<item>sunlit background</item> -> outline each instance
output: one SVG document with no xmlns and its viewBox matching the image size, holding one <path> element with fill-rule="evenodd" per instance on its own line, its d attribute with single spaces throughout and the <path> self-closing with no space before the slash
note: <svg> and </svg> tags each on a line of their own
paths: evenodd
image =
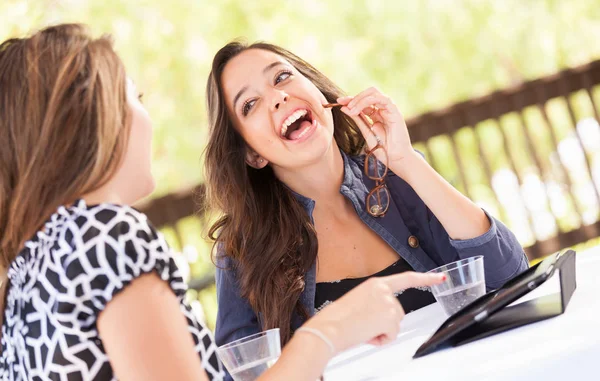
<svg viewBox="0 0 600 381">
<path fill-rule="evenodd" d="M 242 37 L 249 41 L 264 40 L 284 46 L 316 66 L 351 95 L 371 86 L 376 86 L 393 98 L 407 117 L 481 95 L 600 58 L 600 2 L 596 0 L 364 0 L 203 1 L 199 0 L 0 0 L 0 40 L 21 36 L 50 24 L 66 22 L 82 22 L 90 25 L 96 34 L 111 33 L 130 75 L 144 93 L 144 101 L 154 121 L 154 173 L 158 185 L 154 197 L 194 186 L 203 181 L 202 156 L 207 134 L 204 90 L 212 55 L 229 40 Z M 526 160 L 516 163 L 525 168 L 521 190 L 513 171 L 504 166 L 502 157 L 498 156 L 492 183 L 506 212 L 506 222 L 515 232 L 522 243 L 551 236 L 557 229 L 556 224 L 573 225 L 569 203 L 562 193 L 560 182 L 540 178 L 534 171 L 528 172 Z M 598 220 L 599 209 L 593 191 L 593 182 L 600 183 L 600 154 L 591 155 L 593 179 L 583 169 L 583 152 L 575 140 L 573 132 L 559 123 L 556 129 L 561 145 L 542 149 L 550 163 L 560 157 L 571 172 L 578 201 L 583 207 L 584 224 Z M 213 271 L 209 256 L 210 244 L 204 240 L 202 227 L 195 221 L 183 226 L 186 244 L 176 248 L 183 268 L 188 261 L 194 277 Z M 576 103 L 575 107 L 581 112 L 577 127 L 590 153 L 600 151 L 600 132 L 590 107 Z M 471 195 L 479 204 L 496 214 L 488 188 L 473 186 Z M 214 289 L 195 306 L 203 308 L 211 326 L 215 317 Z M 527 217 L 516 195 L 520 193 L 534 216 L 534 232 L 527 228 Z M 439 159 L 442 174 L 455 185 L 457 176 L 451 165 Z M 483 128 L 482 139 L 492 147 L 497 139 L 493 131 Z M 443 142 L 432 142 L 439 158 L 451 154 Z M 469 136 L 456 135 L 457 142 L 470 152 Z M 569 119 L 559 106 L 549 106 L 559 119 Z M 556 223 L 548 217 L 548 205 L 559 218 Z M 477 168 L 469 175 L 477 183 Z"/>
</svg>

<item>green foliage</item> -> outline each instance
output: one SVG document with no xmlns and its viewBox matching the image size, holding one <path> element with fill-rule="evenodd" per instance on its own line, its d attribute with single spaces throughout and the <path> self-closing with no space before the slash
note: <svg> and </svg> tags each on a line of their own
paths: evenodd
<svg viewBox="0 0 600 381">
<path fill-rule="evenodd" d="M 157 195 L 185 186 L 193 185 L 202 179 L 201 158 L 207 131 L 203 92 L 211 58 L 218 48 L 233 38 L 244 37 L 250 41 L 261 39 L 280 44 L 292 50 L 320 68 L 351 94 L 374 84 L 394 98 L 407 116 L 504 87 L 524 78 L 533 78 L 600 57 L 600 7 L 595 0 L 552 1 L 532 0 L 478 1 L 474 0 L 356 1 L 287 0 L 279 2 L 226 0 L 222 1 L 178 0 L 170 2 L 153 0 L 3 0 L 0 4 L 0 39 L 23 34 L 48 24 L 63 22 L 81 22 L 89 24 L 96 33 L 111 33 L 131 75 L 145 93 L 145 101 L 154 121 L 155 131 L 154 154 L 154 172 L 158 181 Z"/>
</svg>

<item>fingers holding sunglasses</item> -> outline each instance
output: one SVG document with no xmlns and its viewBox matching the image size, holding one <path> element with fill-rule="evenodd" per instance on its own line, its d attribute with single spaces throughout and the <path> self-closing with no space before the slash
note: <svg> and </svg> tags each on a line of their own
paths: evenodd
<svg viewBox="0 0 600 381">
<path fill-rule="evenodd" d="M 386 135 L 388 142 L 395 144 L 405 145 L 407 139 L 403 136 L 408 134 L 403 117 L 396 105 L 391 99 L 384 95 L 375 88 L 370 88 L 360 93 L 349 101 L 345 107 L 349 110 L 348 115 L 352 116 L 363 113 L 368 116 L 375 123 L 380 123 L 381 131 L 377 131 L 379 135 Z M 398 135 L 399 141 L 392 139 L 393 135 Z"/>
<path fill-rule="evenodd" d="M 390 129 L 394 128 L 398 128 L 398 126 L 403 126 L 404 121 L 399 111 L 393 103 L 386 103 L 387 98 L 380 94 L 378 95 L 369 95 L 361 99 L 353 106 L 348 106 L 350 110 L 350 115 L 355 115 L 359 113 L 364 113 L 370 117 L 375 122 L 379 122 Z"/>
<path fill-rule="evenodd" d="M 345 105 L 340 110 L 353 119 L 360 129 L 367 142 L 367 147 L 371 148 L 379 144 L 383 145 L 385 138 L 385 130 L 381 121 L 381 118 L 378 114 L 379 109 L 374 106 L 368 108 L 364 111 L 355 115 L 350 113 L 350 109 L 346 106 L 355 98 L 348 96 L 346 97 L 337 98 L 338 103 Z"/>
<path fill-rule="evenodd" d="M 370 150 L 378 145 L 385 146 L 385 130 L 381 128 L 381 124 L 372 122 L 369 117 L 362 113 L 355 115 L 349 115 L 347 107 L 344 107 L 340 110 L 345 113 L 351 118 L 352 118 L 359 128 L 361 133 L 365 139 L 367 148 Z"/>
<path fill-rule="evenodd" d="M 382 93 L 375 87 L 371 87 L 355 96 L 347 105 L 351 112 L 358 113 L 369 107 L 375 107 L 384 117 L 386 113 L 394 114 L 393 113 L 401 114 L 393 101 Z"/>
<path fill-rule="evenodd" d="M 385 147 L 391 164 L 395 166 L 395 163 L 402 167 L 403 159 L 414 152 L 406 124 L 400 111 L 396 105 L 390 98 L 383 94 L 376 88 L 372 87 L 358 94 L 350 100 L 345 99 L 347 112 L 345 111 L 351 117 L 362 113 L 368 116 L 373 122 L 371 129 L 376 135 L 381 137 L 386 143 Z"/>
<path fill-rule="evenodd" d="M 374 135 L 378 144 L 385 148 L 387 148 L 387 140 L 388 135 L 386 131 L 385 127 L 383 123 L 378 121 L 375 121 L 370 123 L 370 127 L 369 127 L 372 135 Z"/>
<path fill-rule="evenodd" d="M 374 105 L 366 107 L 361 111 L 354 114 L 358 116 L 361 112 L 365 115 L 369 116 L 370 120 L 375 122 L 377 121 L 382 122 L 383 120 L 379 112 L 380 109 Z M 350 115 L 350 108 L 347 106 L 354 101 L 355 97 L 349 96 L 345 96 L 347 97 L 342 97 L 337 99 L 338 103 L 346 106 L 346 114 Z"/>
</svg>

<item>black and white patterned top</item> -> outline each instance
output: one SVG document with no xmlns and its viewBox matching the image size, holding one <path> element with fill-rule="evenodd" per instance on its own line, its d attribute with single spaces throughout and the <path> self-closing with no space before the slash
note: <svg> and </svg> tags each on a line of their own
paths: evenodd
<svg viewBox="0 0 600 381">
<path fill-rule="evenodd" d="M 150 225 L 145 215 L 129 207 L 107 204 L 88 206 L 81 200 L 70 207 L 60 207 L 35 237 L 25 243 L 24 248 L 9 268 L 8 277 L 10 282 L 6 300 L 2 330 L 0 365 L 0 381 L 31 380 L 59 380 L 63 381 L 86 380 L 103 381 L 116 379 L 96 326 L 97 316 L 116 295 L 140 275 L 154 271 L 168 283 L 180 301 L 180 307 L 187 320 L 202 366 L 211 380 L 223 380 L 224 373 L 216 355 L 212 333 L 197 320 L 184 297 L 187 288 L 177 268 L 164 237 Z"/>
</svg>

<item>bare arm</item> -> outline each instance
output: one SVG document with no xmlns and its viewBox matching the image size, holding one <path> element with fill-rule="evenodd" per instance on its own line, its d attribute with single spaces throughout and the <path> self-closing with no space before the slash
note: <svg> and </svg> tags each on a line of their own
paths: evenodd
<svg viewBox="0 0 600 381">
<path fill-rule="evenodd" d="M 110 301 L 98 319 L 98 329 L 115 374 L 119 380 L 129 381 L 178 380 L 209 380 L 202 367 L 200 359 L 194 348 L 193 340 L 187 326 L 186 320 L 180 309 L 179 301 L 167 283 L 154 272 L 139 277 Z"/>
<path fill-rule="evenodd" d="M 279 359 L 276 364 L 259 378 L 259 381 L 277 381 L 281 380 L 292 381 L 314 381 L 319 379 L 328 362 L 332 358 L 332 354 L 328 346 L 316 336 L 306 334 L 302 335 L 298 334 L 285 346 Z"/>
<path fill-rule="evenodd" d="M 140 277 L 135 280 L 109 303 L 98 319 L 98 329 L 116 376 L 121 380 L 128 381 L 142 380 L 147 381 L 171 379 L 178 380 L 208 380 L 203 370 L 177 299 L 167 283 L 161 280 L 154 272 Z M 334 353 L 325 341 L 309 333 L 296 333 L 285 348 L 276 364 L 261 377 L 260 381 L 288 380 L 293 381 L 313 381 L 319 378 L 329 360 L 336 354 L 354 345 L 366 342 L 384 344 L 395 340 L 404 312 L 392 293 L 406 288 L 436 284 L 445 279 L 439 274 L 419 274 L 410 272 L 383 278 L 372 278 L 327 307 L 306 323 L 306 327 L 317 329 L 330 339 L 335 348 Z"/>
<path fill-rule="evenodd" d="M 381 345 L 394 341 L 399 333 L 401 321 L 405 314 L 393 293 L 411 287 L 428 286 L 440 283 L 446 279 L 442 274 L 422 274 L 410 272 L 400 274 L 381 278 L 371 278 L 325 308 L 307 322 L 304 326 L 321 331 L 330 341 L 334 348 L 333 352 L 327 343 L 316 335 L 298 331 L 284 349 L 277 363 L 260 377 L 260 381 L 284 380 L 289 381 L 315 381 L 320 377 L 330 359 L 336 354 L 356 345 L 368 342 L 375 345 Z"/>
</svg>

